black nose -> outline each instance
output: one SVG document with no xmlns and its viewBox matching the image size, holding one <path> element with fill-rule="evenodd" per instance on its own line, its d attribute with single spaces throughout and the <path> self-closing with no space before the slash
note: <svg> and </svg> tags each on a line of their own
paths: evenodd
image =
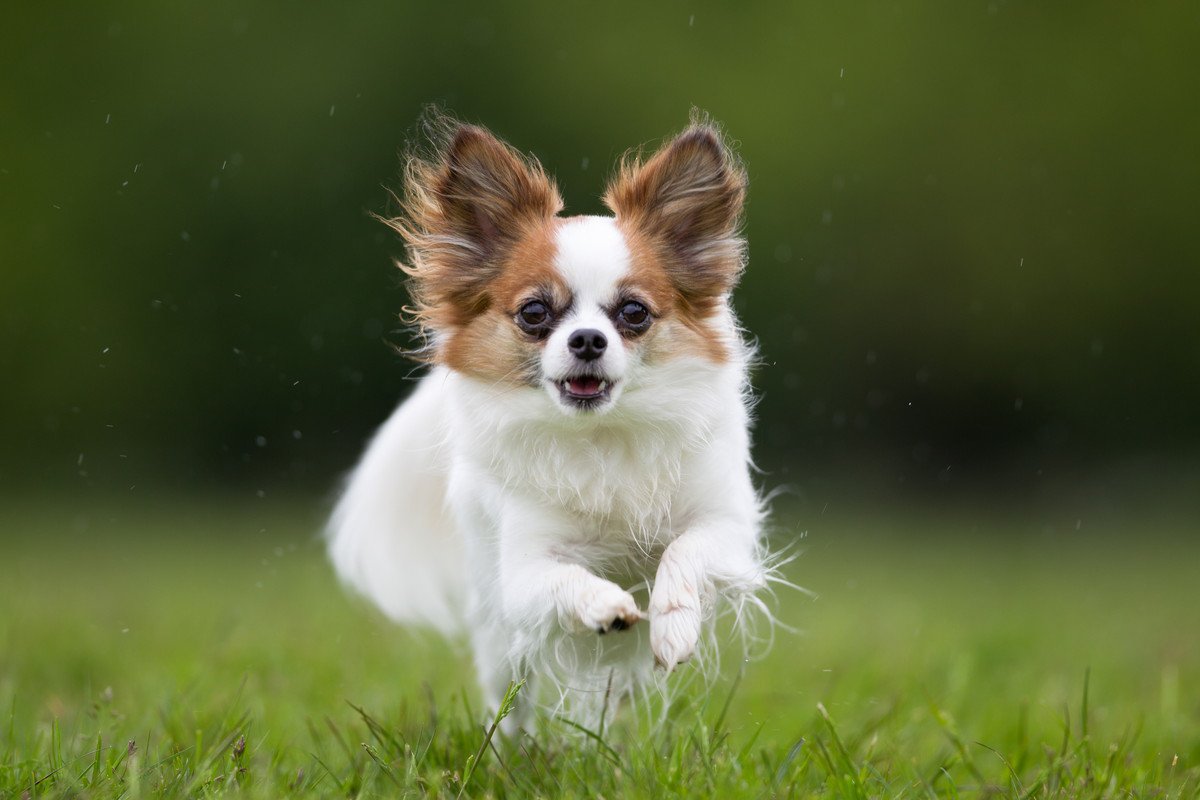
<svg viewBox="0 0 1200 800">
<path fill-rule="evenodd" d="M 570 351 L 578 358 L 584 361 L 594 360 L 602 356 L 607 345 L 607 339 L 601 331 L 594 329 L 581 329 L 572 333 L 567 343 Z"/>
</svg>

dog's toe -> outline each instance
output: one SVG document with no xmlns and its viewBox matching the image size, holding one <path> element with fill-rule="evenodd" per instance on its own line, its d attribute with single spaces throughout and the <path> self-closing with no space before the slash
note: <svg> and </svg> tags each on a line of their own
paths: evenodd
<svg viewBox="0 0 1200 800">
<path fill-rule="evenodd" d="M 594 630 L 600 634 L 628 629 L 637 623 L 642 617 L 633 597 L 615 584 L 604 582 L 586 593 L 580 606 L 579 617 L 586 627 Z"/>
<path fill-rule="evenodd" d="M 634 613 L 615 617 L 606 623 L 597 628 L 597 632 L 602 635 L 612 631 L 622 631 L 632 627 L 641 619 L 640 614 Z"/>
<path fill-rule="evenodd" d="M 689 660 L 694 653 L 700 636 L 701 616 L 697 609 L 677 608 L 665 613 L 651 615 L 651 623 L 650 644 L 657 666 L 669 672 L 679 665 Z"/>
</svg>

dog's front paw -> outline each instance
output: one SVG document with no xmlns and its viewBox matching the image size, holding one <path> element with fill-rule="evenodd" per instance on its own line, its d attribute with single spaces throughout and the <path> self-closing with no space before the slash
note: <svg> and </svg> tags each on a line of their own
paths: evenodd
<svg viewBox="0 0 1200 800">
<path fill-rule="evenodd" d="M 585 628 L 604 634 L 612 630 L 623 630 L 636 624 L 641 618 L 641 614 L 633 597 L 614 583 L 604 580 L 598 579 L 581 591 L 577 605 L 577 621 Z"/>
<path fill-rule="evenodd" d="M 650 621 L 650 643 L 657 665 L 669 672 L 677 665 L 687 661 L 695 652 L 701 632 L 701 615 L 698 608 L 676 607 L 659 613 L 651 612 Z"/>
<path fill-rule="evenodd" d="M 670 672 L 679 664 L 685 662 L 694 654 L 701 634 L 702 618 L 702 604 L 698 591 L 690 582 L 674 580 L 661 573 L 652 593 L 649 609 L 650 615 L 650 643 L 657 665 Z"/>
</svg>

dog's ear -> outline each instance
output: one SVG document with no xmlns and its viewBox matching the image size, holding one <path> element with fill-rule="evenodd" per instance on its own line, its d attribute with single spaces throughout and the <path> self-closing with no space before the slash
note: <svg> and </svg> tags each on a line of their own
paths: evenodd
<svg viewBox="0 0 1200 800">
<path fill-rule="evenodd" d="M 638 156 L 626 157 L 604 195 L 604 201 L 622 224 L 630 226 L 649 240 L 660 254 L 678 293 L 691 304 L 705 305 L 733 288 L 744 265 L 745 242 L 739 233 L 747 186 L 746 173 L 726 144 L 718 128 L 698 115 L 689 127 L 643 162 Z"/>
<path fill-rule="evenodd" d="M 533 225 L 545 223 L 562 209 L 562 201 L 554 184 L 536 160 L 524 157 L 485 129 L 438 115 L 425 118 L 426 138 L 432 141 L 432 156 L 411 151 L 406 164 L 404 193 L 399 199 L 403 214 L 383 220 L 403 236 L 409 249 L 409 263 L 402 266 L 411 277 L 410 291 L 415 303 L 414 314 L 421 326 L 437 328 L 462 324 L 487 307 L 486 285 L 499 274 L 504 255 Z"/>
<path fill-rule="evenodd" d="M 515 238 L 521 225 L 551 217 L 561 209 L 562 202 L 555 187 L 537 162 L 524 158 L 484 128 L 461 124 L 454 132 L 443 154 L 443 163 L 432 188 L 442 212 L 439 222 L 446 234 L 464 236 L 486 258 Z"/>
</svg>

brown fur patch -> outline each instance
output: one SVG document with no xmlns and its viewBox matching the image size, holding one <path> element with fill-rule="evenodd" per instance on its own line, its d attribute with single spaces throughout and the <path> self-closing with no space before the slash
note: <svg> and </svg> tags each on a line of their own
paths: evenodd
<svg viewBox="0 0 1200 800">
<path fill-rule="evenodd" d="M 719 363 L 727 360 L 729 354 L 720 332 L 712 323 L 714 307 L 709 304 L 697 305 L 686 295 L 676 289 L 660 244 L 634 224 L 618 219 L 618 226 L 624 235 L 630 251 L 631 272 L 624 284 L 625 291 L 645 302 L 657 320 L 646 333 L 628 344 L 639 343 L 648 361 L 670 358 L 674 355 L 691 354 Z"/>
<path fill-rule="evenodd" d="M 714 314 L 722 298 L 733 288 L 745 264 L 745 242 L 740 230 L 747 185 L 745 172 L 724 141 L 718 128 L 697 115 L 690 126 L 644 162 L 639 155 L 626 157 L 603 197 L 629 237 L 637 236 L 646 263 L 653 263 L 666 274 L 678 295 L 682 313 L 698 322 Z"/>
<path fill-rule="evenodd" d="M 501 384 L 532 384 L 537 382 L 539 357 L 544 343 L 522 332 L 514 323 L 514 315 L 525 302 L 536 299 L 546 302 L 557 315 L 570 303 L 570 292 L 554 266 L 556 230 L 563 220 L 556 218 L 527 226 L 498 265 L 495 278 L 485 287 L 488 304 L 487 309 L 447 331 L 439 362 L 468 375 Z"/>
<path fill-rule="evenodd" d="M 502 276 L 511 254 L 521 247 L 530 232 L 548 224 L 563 206 L 557 189 L 536 160 L 523 156 L 484 129 L 460 123 L 443 115 L 431 114 L 423 121 L 431 141 L 432 155 L 411 152 L 406 161 L 403 196 L 397 198 L 402 214 L 382 220 L 402 236 L 408 248 L 408 263 L 400 265 L 408 275 L 413 306 L 408 311 L 424 333 L 440 343 L 449 332 L 462 328 L 490 309 L 493 299 L 487 287 Z M 442 360 L 435 346 L 418 355 L 430 361 Z"/>
</svg>

